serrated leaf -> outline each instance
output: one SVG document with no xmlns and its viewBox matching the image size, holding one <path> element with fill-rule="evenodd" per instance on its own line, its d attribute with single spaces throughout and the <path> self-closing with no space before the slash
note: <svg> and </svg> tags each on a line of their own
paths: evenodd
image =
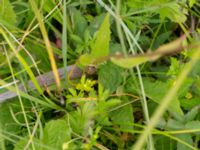
<svg viewBox="0 0 200 150">
<path fill-rule="evenodd" d="M 109 50 L 110 34 L 110 29 L 109 14 L 107 14 L 101 26 L 100 27 L 100 28 L 97 33 L 97 36 L 94 42 L 91 46 L 91 55 L 96 58 L 98 57 L 107 56 L 109 54 Z"/>
<path fill-rule="evenodd" d="M 5 25 L 9 23 L 10 24 L 14 25 L 16 22 L 16 15 L 13 9 L 13 7 L 10 2 L 9 0 L 0 0 L 0 22 L 4 24 Z"/>
<path fill-rule="evenodd" d="M 49 122 L 45 125 L 44 132 L 43 143 L 48 146 L 54 148 L 52 149 L 58 150 L 62 149 L 62 147 L 63 143 L 67 142 L 71 139 L 70 134 L 71 133 L 66 121 L 60 119 L 58 120 L 53 120 Z"/>
<path fill-rule="evenodd" d="M 122 69 L 119 67 L 110 62 L 108 62 L 104 64 L 99 67 L 98 76 L 99 81 L 105 89 L 109 89 L 109 90 L 111 93 L 115 91 L 121 83 L 123 80 Z"/>
<path fill-rule="evenodd" d="M 108 114 L 107 112 L 112 108 L 117 105 L 121 103 L 122 102 L 118 99 L 110 99 L 106 101 L 103 100 L 102 102 L 102 100 L 98 103 L 97 108 L 97 110 L 96 110 L 99 115 L 98 114 L 98 118 L 97 116 L 96 119 L 98 122 L 98 124 L 105 125 L 112 125 L 109 119 Z"/>
<path fill-rule="evenodd" d="M 82 135 L 87 136 L 89 135 L 89 129 L 93 124 L 93 118 L 95 114 L 95 106 L 93 102 L 87 102 L 80 108 L 79 108 L 75 111 L 69 113 L 69 117 L 70 125 L 73 131 L 77 133 Z"/>
</svg>

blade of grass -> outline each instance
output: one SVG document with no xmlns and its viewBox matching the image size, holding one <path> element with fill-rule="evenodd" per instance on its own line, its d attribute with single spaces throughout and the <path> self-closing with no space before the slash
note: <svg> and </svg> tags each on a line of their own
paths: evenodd
<svg viewBox="0 0 200 150">
<path fill-rule="evenodd" d="M 62 35 L 62 53 L 63 57 L 64 69 L 64 76 L 66 77 L 65 80 L 66 83 L 65 83 L 67 86 L 67 69 L 66 71 L 67 63 L 67 15 L 66 4 L 66 0 L 64 0 L 63 3 L 63 20 Z"/>
<path fill-rule="evenodd" d="M 34 31 L 39 26 L 38 22 L 33 28 L 31 28 L 33 21 L 34 23 L 34 18 L 29 25 L 29 26 L 25 32 L 20 30 L 21 29 L 16 28 L 15 32 L 16 31 L 18 31 L 20 34 L 20 32 L 25 34 L 23 35 L 22 39 L 21 37 L 20 43 L 24 43 L 23 42 L 28 35 L 30 35 L 30 33 Z M 60 0 L 56 6 L 44 17 L 43 21 L 45 22 L 57 9 L 61 4 L 62 2 L 62 0 Z M 11 58 L 12 58 L 16 55 L 10 55 L 12 56 L 8 56 Z M 4 65 L 5 63 L 4 62 L 0 64 L 0 66 Z M 0 43 L 3 44 L 5 43 Z M 30 28 L 32 29 L 29 29 Z"/>
<path fill-rule="evenodd" d="M 20 81 L 13 81 L 13 82 L 5 84 L 5 85 L 0 86 L 0 89 L 2 89 L 8 86 L 10 86 Z"/>
<path fill-rule="evenodd" d="M 36 5 L 35 1 L 31 0 L 29 0 L 29 4 L 30 3 L 35 14 L 38 21 L 41 32 L 45 43 L 46 47 L 49 57 L 53 73 L 57 86 L 59 92 L 61 89 L 61 85 L 59 76 L 58 71 L 56 64 L 56 62 L 54 56 L 52 47 L 50 42 L 48 36 L 43 20 L 43 17 Z"/>
<path fill-rule="evenodd" d="M 10 69 L 13 80 L 15 82 L 15 86 L 16 92 L 18 96 L 19 101 L 22 111 L 22 112 L 25 122 L 28 133 L 29 138 L 31 138 L 31 129 L 30 129 L 28 120 L 25 110 L 22 100 L 20 93 L 19 95 L 19 90 L 16 83 L 16 79 L 15 78 L 13 69 L 11 63 L 10 63 L 8 55 L 6 49 L 5 51 L 5 47 L 4 46 L 4 51 L 6 55 L 7 60 L 9 68 Z M 34 150 L 35 148 L 34 144 L 32 143 L 31 145 L 33 149 Z"/>
<path fill-rule="evenodd" d="M 6 27 L 2 25 L 2 26 L 7 33 L 12 37 L 15 42 L 19 44 L 16 50 L 16 52 L 19 52 L 20 50 L 20 48 L 22 48 L 30 58 L 33 63 L 34 66 L 37 71 L 37 72 L 40 76 L 40 72 L 36 62 L 33 57 L 30 53 L 25 47 L 26 46 L 22 46 L 24 45 L 22 44 L 24 40 L 24 37 L 23 39 L 24 35 L 22 38 L 21 41 L 18 41 L 18 40 Z M 32 25 L 30 24 L 28 28 Z"/>
<path fill-rule="evenodd" d="M 0 33 L 2 34 L 4 38 L 7 42 L 11 49 L 15 54 L 17 58 L 23 66 L 28 74 L 34 85 L 40 94 L 44 93 L 43 92 L 43 91 L 39 85 L 36 79 L 36 78 L 33 73 L 29 66 L 22 56 L 16 51 L 14 46 L 4 31 L 0 26 Z"/>
</svg>

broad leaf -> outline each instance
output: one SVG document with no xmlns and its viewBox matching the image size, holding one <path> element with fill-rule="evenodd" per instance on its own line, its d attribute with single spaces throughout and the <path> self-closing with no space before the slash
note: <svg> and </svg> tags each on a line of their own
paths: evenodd
<svg viewBox="0 0 200 150">
<path fill-rule="evenodd" d="M 79 61 L 79 62 L 82 66 L 86 66 L 90 64 L 94 64 L 92 63 L 96 60 L 91 56 L 93 55 L 88 54 L 85 54 L 81 55 L 78 61 Z"/>
<path fill-rule="evenodd" d="M 58 120 L 53 120 L 49 122 L 45 125 L 44 132 L 44 134 L 43 143 L 48 146 L 54 148 L 52 149 L 58 150 L 62 149 L 62 145 L 66 142 L 68 142 L 71 138 L 70 133 L 71 133 L 66 121 L 60 119 Z"/>
<path fill-rule="evenodd" d="M 13 9 L 13 7 L 10 2 L 9 0 L 0 0 L 0 22 L 4 24 L 5 25 L 10 24 L 14 25 L 16 22 L 16 15 Z"/>
<path fill-rule="evenodd" d="M 147 96 L 148 97 L 155 102 L 159 104 L 163 102 L 161 101 L 167 92 L 170 86 L 169 84 L 159 81 L 151 81 L 151 80 L 146 78 L 146 80 L 144 77 L 144 82 L 145 92 Z M 177 98 L 174 98 L 174 99 L 169 105 L 168 109 L 177 113 L 181 115 L 183 115 L 183 113 L 180 106 L 180 103 Z"/>
<path fill-rule="evenodd" d="M 186 123 L 185 128 L 189 130 L 196 130 L 194 129 L 199 130 L 199 132 L 195 132 L 194 134 L 196 135 L 200 135 L 200 125 L 200 121 L 191 121 Z"/>
<path fill-rule="evenodd" d="M 97 57 L 107 56 L 109 54 L 109 50 L 110 34 L 110 28 L 109 15 L 107 14 L 100 28 L 97 33 L 97 36 L 94 43 L 91 46 L 91 55 L 96 58 Z"/>
<path fill-rule="evenodd" d="M 193 140 L 191 135 L 189 134 L 181 134 L 177 135 L 178 138 L 185 143 L 191 145 L 189 146 L 193 146 Z M 191 150 L 191 148 L 187 146 L 182 143 L 178 142 L 177 145 L 177 150 Z"/>
<path fill-rule="evenodd" d="M 185 128 L 183 127 L 185 127 L 183 123 L 174 119 L 170 119 L 172 118 L 168 119 L 166 123 L 163 128 L 169 130 L 180 130 Z"/>
<path fill-rule="evenodd" d="M 175 2 L 170 3 L 164 7 L 159 10 L 160 15 L 161 19 L 168 18 L 172 21 L 175 22 L 185 22 L 187 18 L 185 14 L 180 10 L 182 9 L 178 3 L 174 1 Z"/>
<path fill-rule="evenodd" d="M 110 113 L 111 120 L 112 120 L 114 124 L 119 125 L 121 130 L 128 131 L 133 130 L 133 123 L 134 119 L 133 112 L 133 108 L 131 104 L 127 104 L 129 105 L 126 105 Z M 123 102 L 128 102 L 128 100 L 123 100 Z"/>
<path fill-rule="evenodd" d="M 84 14 L 81 14 L 80 10 L 75 9 L 71 12 L 74 14 L 74 27 L 75 25 L 74 30 L 76 31 L 74 31 L 76 35 L 79 35 L 82 39 L 84 37 L 84 33 L 86 29 L 87 25 L 87 22 L 83 15 Z"/>
<path fill-rule="evenodd" d="M 5 132 L 7 131 L 8 132 L 14 134 L 20 130 L 20 125 L 15 122 L 15 121 L 16 118 L 19 122 L 23 123 L 25 122 L 24 119 L 23 113 L 18 114 L 17 116 L 16 113 L 21 112 L 21 107 L 19 101 L 17 99 L 13 99 L 13 101 L 10 101 L 0 104 L 0 125 Z M 30 107 L 30 103 L 28 101 L 24 101 L 23 103 L 24 107 L 30 108 L 28 107 Z M 12 115 L 13 114 L 16 115 L 14 119 Z M 31 116 L 31 114 L 27 114 L 29 113 L 26 114 Z"/>
<path fill-rule="evenodd" d="M 106 15 L 106 16 L 98 31 L 96 35 L 96 37 L 93 43 L 91 43 L 91 54 L 86 54 L 82 55 L 79 59 L 79 63 L 84 66 L 94 63 L 95 64 L 101 63 L 101 62 L 105 61 L 104 58 L 105 57 L 109 55 L 109 51 L 110 33 L 110 28 L 109 15 Z M 98 61 L 96 60 L 100 58 L 102 58 L 103 59 Z"/>
<path fill-rule="evenodd" d="M 199 106 L 197 106 L 195 107 L 188 112 L 184 117 L 186 122 L 188 122 L 194 120 L 197 115 L 198 115 L 199 111 Z"/>
<path fill-rule="evenodd" d="M 155 149 L 158 150 L 172 150 L 176 149 L 176 143 L 173 139 L 160 135 L 159 135 L 153 139 L 155 139 Z"/>
<path fill-rule="evenodd" d="M 98 74 L 99 80 L 99 81 L 103 86 L 105 89 L 109 89 L 109 90 L 111 93 L 115 91 L 116 91 L 116 90 L 119 86 L 122 83 L 123 79 L 122 69 L 119 67 L 110 62 L 108 62 L 100 66 Z"/>
<path fill-rule="evenodd" d="M 155 0 L 129 0 L 128 2 L 128 6 L 133 8 L 135 10 L 142 10 L 142 12 L 155 13 L 159 14 L 161 19 L 169 18 L 171 21 L 176 22 L 185 22 L 187 18 L 185 14 L 187 13 L 187 11 L 183 11 L 183 7 L 180 6 L 185 4 L 183 3 L 180 5 L 177 1 L 177 0 L 170 1 L 168 0 L 159 0 L 161 1 Z M 191 8 L 191 6 L 195 3 L 195 0 L 190 0 L 189 4 Z"/>
</svg>

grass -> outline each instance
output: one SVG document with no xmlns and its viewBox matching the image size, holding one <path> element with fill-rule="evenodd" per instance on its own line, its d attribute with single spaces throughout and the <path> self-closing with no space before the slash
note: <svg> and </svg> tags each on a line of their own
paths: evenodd
<svg viewBox="0 0 200 150">
<path fill-rule="evenodd" d="M 200 118 L 199 107 L 200 89 L 199 85 L 200 81 L 199 76 L 200 72 L 199 63 L 200 52 L 199 47 L 199 2 L 190 0 L 183 2 L 176 0 L 171 1 L 145 0 L 132 1 L 110 0 L 106 1 L 98 0 L 74 0 L 64 1 L 60 0 L 26 1 L 3 0 L 0 9 L 0 97 L 7 91 L 16 92 L 18 96 L 11 99 L 4 98 L 4 102 L 0 104 L 0 150 L 18 150 L 25 149 L 38 150 L 61 149 L 65 150 L 79 149 L 90 150 L 127 149 L 139 150 L 145 149 L 152 150 L 156 149 L 177 150 L 199 149 L 200 138 L 199 134 Z M 38 81 L 38 76 L 50 71 L 55 80 L 54 84 L 41 86 L 42 79 Z M 69 70 L 65 68 L 74 64 L 81 69 L 82 73 L 74 69 Z M 64 78 L 59 76 L 58 68 L 64 67 Z M 83 77 L 70 80 L 75 72 Z M 23 84 L 23 90 L 20 89 L 19 84 Z M 34 89 L 28 83 L 33 83 Z"/>
</svg>

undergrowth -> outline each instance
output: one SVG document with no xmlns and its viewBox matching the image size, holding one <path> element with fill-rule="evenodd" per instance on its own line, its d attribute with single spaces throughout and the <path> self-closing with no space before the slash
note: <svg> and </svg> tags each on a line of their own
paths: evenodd
<svg viewBox="0 0 200 150">
<path fill-rule="evenodd" d="M 198 0 L 100 0 L 0 0 L 0 150 L 20 150 L 24 149 L 39 150 L 77 150 L 81 149 L 88 150 L 94 150 L 99 149 L 103 150 L 128 149 L 138 150 L 143 149 L 154 150 L 187 150 L 200 148 L 200 59 L 200 49 L 199 38 L 200 30 L 199 23 L 200 13 L 199 9 L 200 5 Z"/>
</svg>

